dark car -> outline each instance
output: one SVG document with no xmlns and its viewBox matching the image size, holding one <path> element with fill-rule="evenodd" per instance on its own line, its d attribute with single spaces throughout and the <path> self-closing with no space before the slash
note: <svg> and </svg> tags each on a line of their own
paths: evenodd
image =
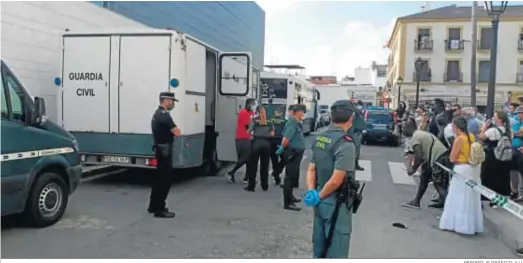
<svg viewBox="0 0 523 263">
<path fill-rule="evenodd" d="M 376 142 L 385 143 L 389 143 L 395 146 L 399 146 L 400 140 L 394 131 L 395 129 L 395 124 L 392 112 L 387 110 L 369 110 L 366 119 L 366 128 L 363 133 L 363 143 Z"/>
</svg>

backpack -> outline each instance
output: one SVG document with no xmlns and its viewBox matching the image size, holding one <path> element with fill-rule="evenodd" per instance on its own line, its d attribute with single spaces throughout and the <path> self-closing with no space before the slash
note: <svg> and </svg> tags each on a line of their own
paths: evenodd
<svg viewBox="0 0 523 263">
<path fill-rule="evenodd" d="M 509 137 L 504 133 L 497 127 L 495 127 L 500 133 L 502 135 L 496 146 L 495 148 L 494 146 L 494 154 L 496 159 L 502 161 L 511 161 L 513 153 L 512 148 L 512 143 Z"/>
<path fill-rule="evenodd" d="M 485 152 L 483 147 L 482 144 L 481 144 L 477 142 L 473 142 L 470 146 L 470 153 L 468 161 L 470 165 L 477 165 L 483 163 L 485 160 Z"/>
</svg>

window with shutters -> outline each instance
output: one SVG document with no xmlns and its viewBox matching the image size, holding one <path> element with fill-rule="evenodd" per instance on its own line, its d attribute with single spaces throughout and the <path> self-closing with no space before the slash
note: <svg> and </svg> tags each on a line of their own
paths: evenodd
<svg viewBox="0 0 523 263">
<path fill-rule="evenodd" d="M 445 82 L 460 82 L 462 81 L 460 67 L 460 61 L 458 60 L 449 60 L 446 65 L 447 69 L 444 77 Z"/>
<path fill-rule="evenodd" d="M 415 66 L 413 77 L 413 80 L 416 82 L 419 76 L 419 81 L 430 82 L 431 80 L 431 70 L 429 65 L 429 61 L 425 59 L 422 59 L 420 63 L 419 69 L 419 73 L 417 67 Z M 416 60 L 414 64 L 416 65 Z"/>
<path fill-rule="evenodd" d="M 478 78 L 478 82 L 488 82 L 490 77 L 490 61 L 480 61 L 479 63 Z"/>
<path fill-rule="evenodd" d="M 422 50 L 432 50 L 432 48 L 431 29 L 429 28 L 419 28 L 417 33 L 417 37 L 415 41 L 415 49 L 419 51 Z"/>
<path fill-rule="evenodd" d="M 458 27 L 459 28 L 448 28 L 448 39 L 445 41 L 446 45 L 446 50 L 454 50 L 454 51 L 458 50 L 462 50 L 464 46 L 463 47 L 462 33 L 462 29 Z"/>
<path fill-rule="evenodd" d="M 492 29 L 490 28 L 481 28 L 481 33 L 480 38 L 479 49 L 484 50 L 490 50 L 492 45 Z"/>
</svg>

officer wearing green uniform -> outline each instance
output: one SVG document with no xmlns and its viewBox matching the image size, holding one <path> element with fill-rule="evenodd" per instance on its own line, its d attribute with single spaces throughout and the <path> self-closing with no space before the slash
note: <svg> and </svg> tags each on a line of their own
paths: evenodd
<svg viewBox="0 0 523 263">
<path fill-rule="evenodd" d="M 297 104 L 292 106 L 292 116 L 290 116 L 284 128 L 282 142 L 276 153 L 283 156 L 282 157 L 286 163 L 286 172 L 283 187 L 284 209 L 294 211 L 299 211 L 302 209 L 295 204 L 301 201 L 301 200 L 293 195 L 293 187 L 298 184 L 299 179 L 300 167 L 301 162 L 305 148 L 305 140 L 300 123 L 304 116 L 306 109 L 305 105 Z"/>
<path fill-rule="evenodd" d="M 278 146 L 281 142 L 283 135 L 283 131 L 287 121 L 282 115 L 285 110 L 284 106 L 283 108 L 278 108 L 274 111 L 274 115 L 271 121 L 272 125 L 273 123 L 274 131 L 275 135 L 271 141 L 271 161 L 273 170 L 272 175 L 274 179 L 274 185 L 281 185 L 281 180 L 280 175 L 283 169 L 285 164 L 281 161 L 276 153 Z"/>
<path fill-rule="evenodd" d="M 315 141 L 312 145 L 312 158 L 308 168 L 307 177 L 307 185 L 309 190 L 303 199 L 307 206 L 314 206 L 313 239 L 313 254 L 315 258 L 348 258 L 352 224 L 351 194 L 341 195 L 342 189 L 351 189 L 355 187 L 343 188 L 344 186 L 355 185 L 355 165 L 356 149 L 354 141 L 347 133 L 353 122 L 355 110 L 354 104 L 348 100 L 341 100 L 335 102 L 331 107 L 331 117 L 332 125 L 324 132 L 317 136 Z M 331 222 L 334 226 L 331 231 Z M 346 193 L 356 191 L 351 190 Z"/>
<path fill-rule="evenodd" d="M 356 170 L 362 171 L 365 169 L 359 165 L 360 151 L 361 151 L 362 135 L 363 131 L 366 127 L 366 123 L 363 116 L 361 112 L 363 108 L 362 109 L 363 105 L 357 105 L 354 114 L 354 118 L 353 125 L 349 131 L 348 133 L 353 139 L 356 149 Z"/>
</svg>

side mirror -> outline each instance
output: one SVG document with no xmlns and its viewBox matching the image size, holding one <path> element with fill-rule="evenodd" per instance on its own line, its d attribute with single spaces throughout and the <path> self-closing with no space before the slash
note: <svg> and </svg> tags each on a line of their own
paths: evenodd
<svg viewBox="0 0 523 263">
<path fill-rule="evenodd" d="M 321 98 L 320 92 L 316 90 L 316 94 L 317 96 L 316 95 L 317 98 L 315 99 L 319 101 Z"/>
<path fill-rule="evenodd" d="M 39 97 L 35 97 L 34 100 L 34 111 L 32 115 L 32 124 L 43 125 L 46 121 L 46 116 L 45 101 L 44 99 Z"/>
</svg>

